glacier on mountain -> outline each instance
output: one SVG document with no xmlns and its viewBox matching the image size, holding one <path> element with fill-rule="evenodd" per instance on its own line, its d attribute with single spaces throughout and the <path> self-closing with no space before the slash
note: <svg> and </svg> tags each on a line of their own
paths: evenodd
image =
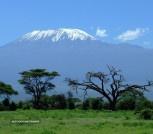
<svg viewBox="0 0 153 134">
<path fill-rule="evenodd" d="M 83 31 L 79 29 L 72 29 L 60 28 L 62 29 L 50 30 L 37 30 L 26 34 L 22 36 L 21 40 L 19 41 L 28 40 L 40 40 L 49 39 L 53 42 L 57 42 L 61 40 L 72 40 L 70 41 L 79 40 L 96 40 L 96 38 L 89 34 L 84 31 Z"/>
</svg>

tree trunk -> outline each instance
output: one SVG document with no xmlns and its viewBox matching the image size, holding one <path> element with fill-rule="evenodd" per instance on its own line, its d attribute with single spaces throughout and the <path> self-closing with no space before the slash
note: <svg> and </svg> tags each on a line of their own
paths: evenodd
<svg viewBox="0 0 153 134">
<path fill-rule="evenodd" d="M 110 110 L 115 111 L 116 109 L 116 101 L 113 101 L 109 102 L 109 104 Z"/>
<path fill-rule="evenodd" d="M 33 106 L 34 108 L 38 108 L 39 101 L 38 98 L 37 94 L 34 94 L 33 97 Z"/>
</svg>

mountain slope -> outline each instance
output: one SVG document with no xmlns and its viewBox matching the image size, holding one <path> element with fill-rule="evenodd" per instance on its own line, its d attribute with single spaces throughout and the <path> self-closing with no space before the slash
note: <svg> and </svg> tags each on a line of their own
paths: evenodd
<svg viewBox="0 0 153 134">
<path fill-rule="evenodd" d="M 59 40 L 55 41 L 52 40 L 56 35 L 53 36 L 49 34 L 40 34 L 43 35 L 39 39 L 35 36 L 30 36 L 24 39 L 25 35 L 13 42 L 5 46 L 0 48 L 0 61 L 2 61 L 2 64 L 0 64 L 0 79 L 9 83 L 13 84 L 16 89 L 20 92 L 20 98 L 26 98 L 25 94 L 21 87 L 17 82 L 20 77 L 18 73 L 24 70 L 35 68 L 45 68 L 51 71 L 54 70 L 58 71 L 62 76 L 54 81 L 57 85 L 57 89 L 55 92 L 59 91 L 63 91 L 63 92 L 67 91 L 68 87 L 64 81 L 65 77 L 70 77 L 78 79 L 84 79 L 84 74 L 88 71 L 107 71 L 106 65 L 112 65 L 122 70 L 124 75 L 127 82 L 136 82 L 141 83 L 147 80 L 153 80 L 153 65 L 152 60 L 153 54 L 153 50 L 136 47 L 128 45 L 116 45 L 106 44 L 99 41 L 94 38 L 86 38 L 82 39 L 81 37 L 75 38 L 68 33 L 65 36 L 65 32 L 64 35 L 60 36 Z"/>
</svg>

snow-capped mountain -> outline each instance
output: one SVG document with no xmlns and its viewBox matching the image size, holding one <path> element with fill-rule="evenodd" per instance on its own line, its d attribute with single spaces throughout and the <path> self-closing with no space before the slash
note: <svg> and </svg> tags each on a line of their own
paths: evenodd
<svg viewBox="0 0 153 134">
<path fill-rule="evenodd" d="M 79 40 L 96 40 L 96 38 L 89 34 L 79 29 L 68 29 L 60 28 L 62 29 L 50 30 L 39 30 L 28 33 L 22 36 L 23 37 L 19 40 L 22 41 L 30 41 L 45 40 L 47 39 L 53 42 L 57 42 L 63 40 L 72 40 L 70 41 Z"/>
<path fill-rule="evenodd" d="M 16 40 L 0 48 L 0 62 L 1 60 L 0 69 L 0 80 L 12 84 L 19 92 L 20 96 L 16 96 L 21 99 L 26 97 L 22 88 L 17 81 L 20 77 L 19 72 L 30 69 L 35 68 L 45 68 L 51 71 L 54 70 L 58 71 L 62 76 L 54 81 L 57 86 L 56 92 L 60 91 L 65 92 L 68 88 L 64 81 L 65 77 L 70 77 L 76 79 L 83 79 L 86 72 L 91 71 L 107 71 L 107 64 L 112 65 L 122 70 L 124 75 L 127 82 L 133 82 L 142 83 L 148 80 L 153 80 L 153 62 L 152 64 L 153 50 L 151 49 L 146 49 L 126 44 L 114 45 L 101 42 L 94 37 L 87 33 L 81 30 L 77 29 L 59 29 L 55 30 L 39 31 L 34 31 L 26 34 L 22 36 Z M 152 93 L 148 95 L 152 98 Z"/>
</svg>

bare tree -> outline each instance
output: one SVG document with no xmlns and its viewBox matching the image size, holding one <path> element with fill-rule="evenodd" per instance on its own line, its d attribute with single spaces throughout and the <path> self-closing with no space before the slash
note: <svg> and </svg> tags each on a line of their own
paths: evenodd
<svg viewBox="0 0 153 134">
<path fill-rule="evenodd" d="M 82 82 L 76 81 L 78 80 L 73 80 L 68 78 L 67 81 L 68 81 L 68 85 L 75 90 L 80 89 L 84 90 L 84 91 L 86 95 L 88 90 L 92 90 L 97 92 L 103 96 L 109 103 L 110 108 L 111 110 L 115 110 L 116 109 L 116 105 L 120 97 L 124 92 L 128 91 L 132 92 L 135 91 L 139 92 L 143 92 L 147 90 L 147 87 L 150 87 L 153 83 L 151 82 L 149 82 L 145 85 L 134 85 L 124 84 L 124 80 L 125 82 L 123 75 L 121 74 L 121 70 L 117 70 L 117 69 L 111 66 L 108 66 L 109 73 L 107 74 L 106 74 L 102 72 L 88 72 L 86 75 L 86 79 Z"/>
</svg>

